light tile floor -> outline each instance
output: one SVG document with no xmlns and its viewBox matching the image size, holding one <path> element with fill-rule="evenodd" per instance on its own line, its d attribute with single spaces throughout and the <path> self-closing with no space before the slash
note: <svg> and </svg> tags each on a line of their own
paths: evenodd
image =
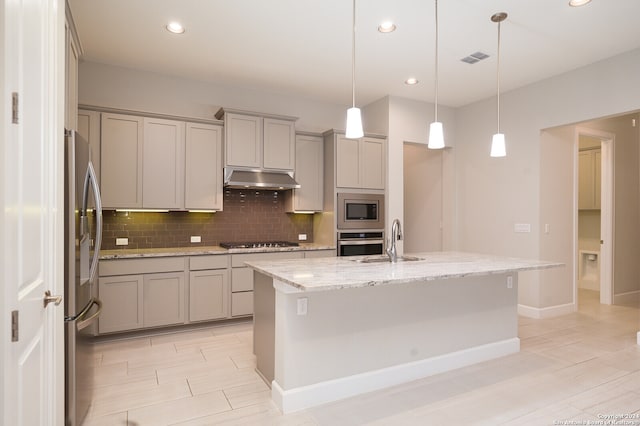
<svg viewBox="0 0 640 426">
<path fill-rule="evenodd" d="M 599 305 L 596 292 L 580 291 L 580 312 L 556 318 L 539 320 L 520 317 L 519 332 L 521 343 L 520 353 L 394 387 L 288 415 L 282 415 L 270 400 L 270 390 L 254 371 L 255 359 L 252 353 L 252 326 L 250 322 L 177 333 L 99 343 L 95 345 L 96 380 L 93 404 L 84 426 L 239 425 L 536 425 L 570 424 L 599 424 L 608 415 L 628 415 L 627 425 L 640 425 L 640 348 L 636 343 L 636 334 L 640 329 L 640 308 Z"/>
</svg>

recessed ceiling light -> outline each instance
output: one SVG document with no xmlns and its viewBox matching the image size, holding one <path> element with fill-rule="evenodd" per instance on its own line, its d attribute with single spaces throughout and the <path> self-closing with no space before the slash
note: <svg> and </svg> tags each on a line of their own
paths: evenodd
<svg viewBox="0 0 640 426">
<path fill-rule="evenodd" d="M 406 80 L 405 79 L 405 84 L 409 85 L 413 85 L 418 84 L 419 81 L 416 78 L 412 77 L 411 77 Z"/>
<path fill-rule="evenodd" d="M 169 32 L 177 34 L 181 34 L 185 32 L 184 28 L 180 23 L 176 22 L 169 22 L 171 23 L 167 24 L 166 28 Z"/>
<path fill-rule="evenodd" d="M 389 33 L 395 31 L 397 27 L 396 26 L 393 22 L 389 21 L 386 21 L 381 23 L 378 27 L 378 31 L 382 33 Z"/>
<path fill-rule="evenodd" d="M 591 0 L 570 0 L 569 3 L 570 6 L 577 7 L 585 5 L 591 2 Z"/>
</svg>

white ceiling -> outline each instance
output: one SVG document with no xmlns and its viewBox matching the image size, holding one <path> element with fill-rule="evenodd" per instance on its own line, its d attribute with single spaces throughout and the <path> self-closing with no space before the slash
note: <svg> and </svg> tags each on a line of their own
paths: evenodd
<svg viewBox="0 0 640 426">
<path fill-rule="evenodd" d="M 86 61 L 100 62 L 222 84 L 243 86 L 347 105 L 351 104 L 351 28 L 352 2 L 348 0 L 69 0 Z M 440 78 L 439 103 L 455 107 L 495 95 L 497 27 L 489 18 L 496 12 L 506 11 L 510 17 L 502 24 L 501 87 L 503 92 L 640 47 L 640 0 L 594 0 L 586 6 L 574 8 L 568 6 L 568 0 L 439 0 Z M 359 0 L 357 4 L 356 69 L 356 105 L 362 106 L 388 95 L 392 95 L 432 102 L 434 91 L 434 0 Z M 484 52 L 492 56 L 472 66 L 459 59 L 477 51 Z M 172 35 L 164 27 L 169 20 L 179 20 L 187 28 L 183 35 Z M 393 34 L 382 34 L 377 31 L 378 23 L 391 18 L 399 28 Z M 418 77 L 420 84 L 408 87 L 403 81 L 410 76 Z"/>
</svg>

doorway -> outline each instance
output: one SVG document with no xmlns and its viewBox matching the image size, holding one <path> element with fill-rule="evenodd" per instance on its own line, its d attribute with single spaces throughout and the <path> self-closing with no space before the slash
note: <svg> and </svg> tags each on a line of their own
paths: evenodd
<svg viewBox="0 0 640 426">
<path fill-rule="evenodd" d="M 613 218 L 614 134 L 595 130 L 584 127 L 576 127 L 576 143 L 578 154 L 577 229 L 575 233 L 578 247 L 575 263 L 578 267 L 577 279 L 574 283 L 574 299 L 579 303 L 580 290 L 596 292 L 601 304 L 613 304 L 613 225 Z"/>
<path fill-rule="evenodd" d="M 404 232 L 404 240 L 403 245 L 405 253 L 415 253 L 437 251 L 441 251 L 443 247 L 443 162 L 444 150 L 431 150 L 424 144 L 405 142 L 403 146 L 404 212 L 403 224 Z"/>
</svg>

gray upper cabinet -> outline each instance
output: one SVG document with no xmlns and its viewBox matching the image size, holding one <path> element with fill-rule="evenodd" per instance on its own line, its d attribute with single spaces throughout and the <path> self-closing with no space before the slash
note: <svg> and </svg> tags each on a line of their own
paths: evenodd
<svg viewBox="0 0 640 426">
<path fill-rule="evenodd" d="M 315 212 L 323 210 L 323 193 L 324 187 L 323 183 L 324 171 L 324 151 L 323 140 L 321 136 L 307 135 L 300 134 L 296 136 L 295 165 L 295 179 L 301 186 L 301 188 L 286 192 L 286 208 L 288 212 L 313 211 Z"/>
<path fill-rule="evenodd" d="M 153 118 L 144 118 L 143 155 L 143 200 L 142 204 L 143 208 L 158 209 L 182 209 L 184 204 L 185 126 L 184 122 Z"/>
<path fill-rule="evenodd" d="M 374 189 L 384 190 L 386 177 L 386 140 L 382 138 L 368 137 L 366 136 L 360 139 L 348 139 L 341 134 L 337 134 L 335 142 L 336 146 L 336 187 L 343 188 Z"/>
<path fill-rule="evenodd" d="M 270 118 L 263 118 L 263 125 L 264 136 L 263 147 L 263 167 L 266 169 L 289 170 L 293 170 L 295 166 L 295 131 L 293 122 L 285 120 Z"/>
<path fill-rule="evenodd" d="M 142 208 L 143 204 L 142 194 L 143 138 L 143 117 L 119 114 L 103 113 L 101 121 L 101 189 L 103 208 Z"/>
<path fill-rule="evenodd" d="M 280 116 L 245 112 L 237 110 L 221 109 L 216 114 L 216 118 L 220 119 L 224 118 L 225 145 L 225 167 L 236 167 L 252 169 L 267 169 L 289 171 L 295 170 L 295 123 L 296 117 Z"/>
<path fill-rule="evenodd" d="M 103 205 L 106 209 L 132 209 L 136 208 L 178 210 L 222 210 L 222 126 L 215 124 L 186 122 L 177 120 L 109 113 L 102 113 L 100 146 L 101 152 L 101 186 Z M 90 122 L 91 110 L 78 116 L 82 132 L 93 132 Z"/>
<path fill-rule="evenodd" d="M 99 181 L 100 173 L 100 121 L 101 120 L 100 113 L 96 111 L 84 110 L 78 110 L 77 123 L 77 129 L 78 135 L 88 142 L 91 150 L 91 160 L 92 162 Z"/>
<path fill-rule="evenodd" d="M 225 164 L 229 166 L 250 167 L 258 168 L 262 167 L 263 118 L 261 117 L 231 113 L 225 114 L 225 147 L 226 159 Z"/>
<path fill-rule="evenodd" d="M 196 123 L 186 123 L 185 170 L 185 177 L 184 204 L 186 209 L 203 210 L 222 210 L 223 204 L 222 161 L 222 126 Z"/>
</svg>

